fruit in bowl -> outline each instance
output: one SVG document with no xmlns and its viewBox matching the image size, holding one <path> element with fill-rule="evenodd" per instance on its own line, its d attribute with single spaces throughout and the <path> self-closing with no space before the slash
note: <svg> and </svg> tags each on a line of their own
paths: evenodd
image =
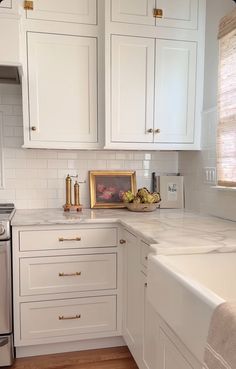
<svg viewBox="0 0 236 369">
<path fill-rule="evenodd" d="M 152 211 L 156 209 L 161 200 L 160 193 L 156 192 L 151 193 L 147 188 L 143 187 L 144 188 L 139 189 L 136 195 L 135 195 L 130 191 L 124 192 L 122 199 L 126 206 L 130 211 L 138 211 L 142 212 Z"/>
</svg>

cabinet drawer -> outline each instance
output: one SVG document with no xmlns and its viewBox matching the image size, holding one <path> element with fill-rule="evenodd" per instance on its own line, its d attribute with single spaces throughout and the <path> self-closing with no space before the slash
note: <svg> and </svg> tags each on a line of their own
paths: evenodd
<svg viewBox="0 0 236 369">
<path fill-rule="evenodd" d="M 20 231 L 20 251 L 42 250 L 59 249 L 89 248 L 104 247 L 112 247 L 117 246 L 117 232 L 116 228 L 91 229 L 85 228 L 87 229 L 79 229 L 57 230 L 46 230 Z"/>
<path fill-rule="evenodd" d="M 21 338 L 26 340 L 55 337 L 64 336 L 85 334 L 112 331 L 116 330 L 116 296 L 105 296 L 103 297 L 97 297 L 62 300 L 25 303 L 21 303 Z"/>
<path fill-rule="evenodd" d="M 54 293 L 61 293 L 65 292 L 116 289 L 116 254 L 99 254 L 97 255 L 92 255 L 70 256 L 31 258 L 24 258 L 20 259 L 20 292 L 21 296 Z"/>
</svg>

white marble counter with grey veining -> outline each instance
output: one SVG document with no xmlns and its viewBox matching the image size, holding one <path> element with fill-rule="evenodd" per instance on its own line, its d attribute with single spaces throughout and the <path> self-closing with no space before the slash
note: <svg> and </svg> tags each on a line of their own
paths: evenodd
<svg viewBox="0 0 236 369">
<path fill-rule="evenodd" d="M 175 253 L 190 253 L 209 252 L 217 250 L 222 252 L 229 251 L 236 251 L 236 222 L 234 222 L 214 217 L 182 210 L 175 210 L 159 209 L 150 213 L 138 213 L 130 212 L 125 209 L 114 210 L 102 209 L 91 210 L 86 208 L 80 213 L 66 213 L 59 209 L 38 209 L 36 210 L 17 210 L 12 221 L 12 227 L 29 226 L 68 225 L 106 223 L 116 223 L 120 224 L 146 241 L 152 244 L 156 251 L 163 254 Z"/>
</svg>

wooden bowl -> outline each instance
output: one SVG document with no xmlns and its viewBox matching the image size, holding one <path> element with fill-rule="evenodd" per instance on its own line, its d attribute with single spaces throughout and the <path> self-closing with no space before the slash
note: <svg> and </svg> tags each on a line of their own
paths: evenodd
<svg viewBox="0 0 236 369">
<path fill-rule="evenodd" d="M 151 203 L 153 204 L 145 203 L 125 203 L 126 206 L 129 211 L 138 212 L 150 212 L 154 211 L 159 207 L 160 203 L 160 202 L 158 203 Z"/>
</svg>

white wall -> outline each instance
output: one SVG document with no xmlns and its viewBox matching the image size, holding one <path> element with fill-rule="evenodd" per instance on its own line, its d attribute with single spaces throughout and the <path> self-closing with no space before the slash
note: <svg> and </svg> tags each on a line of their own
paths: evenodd
<svg viewBox="0 0 236 369">
<path fill-rule="evenodd" d="M 180 172 L 185 175 L 186 203 L 186 208 L 208 213 L 236 221 L 236 192 L 225 192 L 210 188 L 211 185 L 204 183 L 205 179 L 204 170 L 205 167 L 216 167 L 216 138 L 217 116 L 216 110 L 217 100 L 218 51 L 218 42 L 217 37 L 219 21 L 227 13 L 236 6 L 232 0 L 206 0 L 207 4 L 206 39 L 205 68 L 204 105 L 202 128 L 202 152 L 179 153 L 179 160 Z"/>
<path fill-rule="evenodd" d="M 88 182 L 81 185 L 81 202 L 85 207 L 89 207 L 89 194 L 88 171 L 102 169 L 126 169 L 136 170 L 137 176 L 137 183 L 139 187 L 144 186 L 150 187 L 152 170 L 165 173 L 178 171 L 178 154 L 175 152 L 159 152 L 103 151 L 79 151 L 45 150 L 21 149 L 23 143 L 22 108 L 21 91 L 20 86 L 0 85 L 0 113 L 3 135 L 3 175 L 5 183 L 4 189 L 0 189 L 0 202 L 14 202 L 17 208 L 44 208 L 61 207 L 65 202 L 65 178 L 67 174 L 74 174 L 79 173 L 79 180 Z"/>
</svg>

